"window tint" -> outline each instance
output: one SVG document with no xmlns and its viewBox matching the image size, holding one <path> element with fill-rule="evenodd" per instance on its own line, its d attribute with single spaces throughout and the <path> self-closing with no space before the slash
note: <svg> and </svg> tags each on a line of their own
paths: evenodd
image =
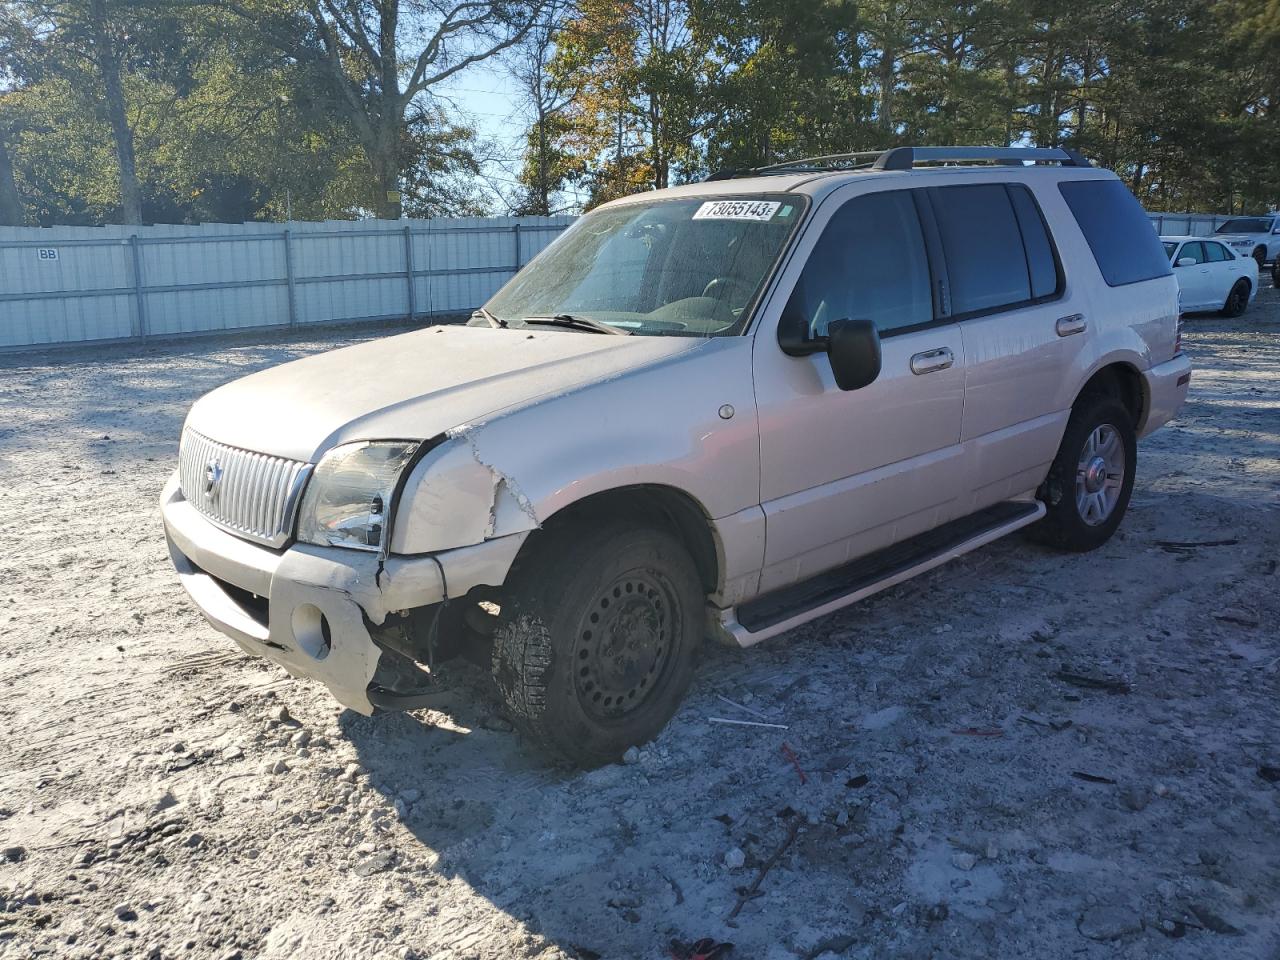
<svg viewBox="0 0 1280 960">
<path fill-rule="evenodd" d="M 1207 255 L 1208 262 L 1223 262 L 1235 258 L 1228 253 L 1224 247 L 1219 243 L 1205 241 L 1203 245 Z"/>
<path fill-rule="evenodd" d="M 1200 242 L 1189 242 L 1184 245 L 1178 255 L 1178 262 L 1185 260 L 1194 260 L 1197 265 L 1206 262 L 1206 256 L 1204 250 L 1204 244 Z"/>
<path fill-rule="evenodd" d="M 962 315 L 991 310 L 1031 299 L 1030 280 L 1017 217 L 1004 186 L 999 183 L 936 188 L 931 194 L 947 265 L 953 315 Z"/>
<path fill-rule="evenodd" d="M 1250 233 L 1267 233 L 1271 228 L 1272 221 L 1265 218 L 1234 218 L 1225 222 L 1217 228 L 1215 232 L 1221 234 Z"/>
<path fill-rule="evenodd" d="M 848 201 L 830 220 L 809 257 L 787 309 L 787 320 L 805 323 L 810 336 L 823 336 L 832 320 L 870 318 L 883 333 L 933 320 L 930 274 L 922 231 L 914 203 L 907 191 L 868 194 Z"/>
<path fill-rule="evenodd" d="M 1031 284 L 1032 297 L 1038 299 L 1055 295 L 1058 291 L 1058 275 L 1056 257 L 1041 212 L 1029 189 L 1020 185 L 1009 185 L 1007 189 L 1015 211 L 1022 236 Z"/>
<path fill-rule="evenodd" d="M 1149 219 L 1137 201 L 1119 180 L 1061 181 L 1059 188 L 1088 243 L 1105 281 L 1111 286 L 1118 286 L 1171 275 L 1170 265 Z"/>
</svg>

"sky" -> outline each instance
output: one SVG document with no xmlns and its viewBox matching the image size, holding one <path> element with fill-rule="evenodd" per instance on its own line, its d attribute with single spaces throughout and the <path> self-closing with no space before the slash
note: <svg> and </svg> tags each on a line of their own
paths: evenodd
<svg viewBox="0 0 1280 960">
<path fill-rule="evenodd" d="M 437 96 L 446 103 L 451 115 L 464 119 L 475 128 L 482 158 L 483 185 L 490 198 L 495 215 L 507 213 L 505 201 L 515 191 L 525 143 L 525 135 L 530 119 L 519 89 L 497 61 L 483 61 L 442 84 Z M 573 203 L 573 196 L 566 196 L 565 200 Z"/>
</svg>

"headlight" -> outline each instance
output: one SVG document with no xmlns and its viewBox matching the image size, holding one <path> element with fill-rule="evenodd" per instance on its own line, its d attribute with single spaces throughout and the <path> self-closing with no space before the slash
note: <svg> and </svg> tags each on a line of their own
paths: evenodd
<svg viewBox="0 0 1280 960">
<path fill-rule="evenodd" d="M 322 458 L 309 481 L 301 505 L 298 532 L 299 541 L 324 546 L 338 546 L 364 550 L 377 550 L 381 548 L 392 497 L 400 474 L 420 445 L 416 442 L 361 442 L 336 447 Z"/>
</svg>

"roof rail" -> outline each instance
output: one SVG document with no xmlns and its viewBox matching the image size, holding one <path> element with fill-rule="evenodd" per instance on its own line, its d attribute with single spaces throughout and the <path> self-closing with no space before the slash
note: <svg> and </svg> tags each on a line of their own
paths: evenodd
<svg viewBox="0 0 1280 960">
<path fill-rule="evenodd" d="M 958 147 L 898 147 L 884 151 L 873 164 L 873 170 L 910 170 L 920 163 L 973 162 L 984 161 L 1006 164 L 1019 165 L 1027 161 L 1040 162 L 1057 162 L 1064 166 L 1091 167 L 1091 163 L 1076 151 L 1063 148 L 956 146 Z"/>
<path fill-rule="evenodd" d="M 820 169 L 826 166 L 839 166 L 840 162 L 869 163 L 880 157 L 885 152 L 881 150 L 840 153 L 803 158 L 755 168 L 753 172 L 758 173 L 783 172 L 799 168 L 803 170 L 814 169 Z"/>
<path fill-rule="evenodd" d="M 952 147 L 898 147 L 881 150 L 841 153 L 804 158 L 748 169 L 727 169 L 712 173 L 704 182 L 783 173 L 818 173 L 842 170 L 863 169 L 905 171 L 926 163 L 988 162 L 1009 165 L 1021 165 L 1027 162 L 1052 162 L 1071 167 L 1092 167 L 1091 162 L 1078 152 L 1067 148 L 956 146 Z"/>
</svg>

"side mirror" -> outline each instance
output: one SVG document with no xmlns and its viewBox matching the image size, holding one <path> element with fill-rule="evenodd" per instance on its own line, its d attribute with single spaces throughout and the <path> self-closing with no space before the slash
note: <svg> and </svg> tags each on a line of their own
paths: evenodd
<svg viewBox="0 0 1280 960">
<path fill-rule="evenodd" d="M 880 337 L 875 324 L 869 319 L 842 319 L 829 323 L 827 341 L 828 358 L 837 384 L 842 391 L 857 390 L 874 382 L 881 370 L 882 361 Z"/>
<path fill-rule="evenodd" d="M 1194 258 L 1190 257 L 1185 257 L 1178 260 L 1175 265 L 1177 267 L 1185 267 L 1198 265 L 1198 261 Z"/>
</svg>

